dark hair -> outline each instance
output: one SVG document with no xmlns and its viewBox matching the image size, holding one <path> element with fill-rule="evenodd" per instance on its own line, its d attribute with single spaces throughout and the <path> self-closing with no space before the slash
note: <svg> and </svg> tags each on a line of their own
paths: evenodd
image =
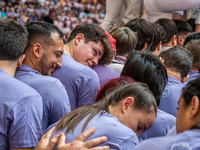
<svg viewBox="0 0 200 150">
<path fill-rule="evenodd" d="M 190 104 L 193 96 L 197 96 L 200 100 L 200 77 L 197 77 L 197 78 L 189 82 L 182 90 L 182 96 L 185 102 L 185 104 L 186 106 Z"/>
<path fill-rule="evenodd" d="M 7 60 L 14 61 L 18 60 L 23 53 L 27 45 L 28 41 L 28 33 L 25 27 L 19 23 L 15 21 L 4 18 L 0 18 L 0 56 L 0 60 Z"/>
<path fill-rule="evenodd" d="M 63 130 L 67 127 L 66 133 L 69 133 L 70 129 L 73 132 L 76 126 L 81 120 L 87 116 L 89 116 L 88 117 L 84 124 L 82 131 L 83 132 L 89 122 L 98 112 L 102 111 L 101 115 L 107 112 L 109 113 L 109 105 L 115 106 L 120 102 L 126 98 L 129 97 L 133 97 L 134 99 L 134 105 L 133 107 L 138 110 L 141 110 L 147 113 L 149 113 L 153 111 L 156 113 L 157 108 L 155 99 L 151 92 L 146 85 L 138 82 L 135 83 L 126 85 L 121 87 L 108 95 L 102 100 L 92 105 L 81 107 L 65 115 L 59 122 L 56 127 L 56 131 Z M 153 109 L 152 111 L 152 107 L 153 105 Z"/>
<path fill-rule="evenodd" d="M 46 22 L 40 21 L 33 21 L 25 25 L 26 28 L 29 33 L 29 40 L 27 49 L 31 48 L 35 43 L 41 43 L 41 45 L 47 48 L 54 43 L 53 39 L 51 37 L 53 33 L 58 33 L 59 37 L 64 41 L 64 37 L 62 32 L 59 28 L 52 24 Z"/>
<path fill-rule="evenodd" d="M 190 40 L 200 40 L 200 32 L 192 32 L 194 33 L 190 33 L 185 39 L 183 46 L 187 45 L 188 42 L 189 44 Z"/>
<path fill-rule="evenodd" d="M 195 79 L 190 81 L 182 90 L 182 97 L 184 100 L 184 105 L 186 108 L 189 104 L 190 106 L 191 101 L 193 96 L 197 96 L 199 101 L 200 99 L 200 77 L 198 77 Z M 200 127 L 200 121 L 198 122 L 190 128 L 193 129 L 199 129 Z"/>
<path fill-rule="evenodd" d="M 200 72 L 200 40 L 191 40 L 185 47 L 186 49 L 190 51 L 193 56 L 193 60 L 192 67 L 195 68 L 197 68 Z"/>
<path fill-rule="evenodd" d="M 163 27 L 166 33 L 166 38 L 165 43 L 169 43 L 174 35 L 177 35 L 178 31 L 177 27 L 173 20 L 165 18 L 160 18 L 162 19 L 158 19 L 155 23 L 157 23 Z"/>
<path fill-rule="evenodd" d="M 125 55 L 125 56 L 129 54 L 130 52 L 134 50 L 137 43 L 138 38 L 137 37 L 137 36 L 130 28 L 126 27 L 118 27 L 120 28 L 116 28 L 112 30 L 110 34 L 111 34 L 111 35 L 116 41 L 116 54 L 119 55 Z"/>
<path fill-rule="evenodd" d="M 166 51 L 161 52 L 160 57 L 162 57 L 164 59 L 164 63 L 165 67 L 173 71 L 177 72 L 181 74 L 181 78 L 183 78 L 187 76 L 190 70 L 192 65 L 193 57 L 191 53 L 186 49 L 182 47 L 178 46 L 174 46 L 176 47 L 171 48 Z"/>
<path fill-rule="evenodd" d="M 185 21 L 181 20 L 173 20 L 175 23 L 177 27 L 178 31 L 178 36 L 183 36 L 184 38 L 191 32 L 193 32 L 193 30 L 190 24 Z"/>
<path fill-rule="evenodd" d="M 153 24 L 153 29 L 155 34 L 153 42 L 149 50 L 149 51 L 153 52 L 157 49 L 156 48 L 161 40 L 162 44 L 163 43 L 167 42 L 165 41 L 166 39 L 166 33 L 162 26 L 158 25 L 160 24 L 154 23 Z"/>
<path fill-rule="evenodd" d="M 98 94 L 96 98 L 96 102 L 97 102 L 105 97 L 105 96 L 109 94 L 120 87 L 130 83 L 134 83 L 135 81 L 135 80 L 129 77 L 125 76 L 121 76 L 119 79 L 119 77 L 114 79 L 109 80 L 100 90 L 98 93 Z"/>
<path fill-rule="evenodd" d="M 100 60 L 101 63 L 103 64 L 107 64 L 111 63 L 112 60 L 114 55 L 114 52 L 110 43 L 105 32 L 100 26 L 93 24 L 87 24 L 83 23 L 85 24 L 78 25 L 73 29 L 70 35 L 70 36 L 66 42 L 67 43 L 71 42 L 77 35 L 77 34 L 81 33 L 83 34 L 85 39 L 85 43 L 87 43 L 91 41 L 97 42 L 101 42 L 104 48 L 104 54 Z"/>
<path fill-rule="evenodd" d="M 196 26 L 195 22 L 196 18 L 191 18 L 186 21 L 186 22 L 190 24 L 193 30 L 194 33 Z"/>
<path fill-rule="evenodd" d="M 125 27 L 129 27 L 132 31 L 137 32 L 138 38 L 138 42 L 135 49 L 138 50 L 142 50 L 144 48 L 145 42 L 147 42 L 147 46 L 146 50 L 150 50 L 150 48 L 154 40 L 154 31 L 152 25 L 152 23 L 143 19 L 134 19 L 130 20 L 126 25 L 125 23 Z"/>
<path fill-rule="evenodd" d="M 128 56 L 126 62 L 122 71 L 121 76 L 127 76 L 131 77 L 136 81 L 144 83 L 146 83 L 156 98 L 157 104 L 159 106 L 161 95 L 162 97 L 162 93 L 166 85 L 167 81 L 167 73 L 164 65 L 157 56 L 154 55 L 147 51 L 142 52 L 138 51 L 134 51 L 136 52 L 131 52 Z"/>
</svg>

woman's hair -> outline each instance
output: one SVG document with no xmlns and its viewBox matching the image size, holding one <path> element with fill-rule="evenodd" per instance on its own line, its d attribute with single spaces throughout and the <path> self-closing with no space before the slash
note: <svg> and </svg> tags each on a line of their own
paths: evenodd
<svg viewBox="0 0 200 150">
<path fill-rule="evenodd" d="M 114 91 L 120 87 L 125 85 L 127 84 L 134 83 L 135 81 L 135 80 L 129 77 L 125 76 L 121 76 L 119 79 L 119 77 L 114 79 L 109 80 L 100 90 L 98 93 L 96 100 L 96 102 L 97 102 L 102 99 L 107 95 Z"/>
<path fill-rule="evenodd" d="M 184 100 L 184 104 L 186 108 L 191 102 L 193 96 L 197 96 L 200 101 L 200 77 L 196 78 L 196 79 L 189 82 L 182 90 L 182 97 Z M 200 128 L 200 121 L 195 125 L 190 129 Z M 200 104 L 199 106 L 199 112 L 200 110 Z"/>
<path fill-rule="evenodd" d="M 185 102 L 185 106 L 188 106 L 191 102 L 193 96 L 197 96 L 200 100 L 200 77 L 196 78 L 196 79 L 189 82 L 182 90 L 182 96 Z"/>
<path fill-rule="evenodd" d="M 134 51 L 129 54 L 126 60 L 126 62 L 123 69 L 121 73 L 121 76 L 128 76 L 139 82 L 146 83 L 156 98 L 157 104 L 159 106 L 161 95 L 162 97 L 162 93 L 166 85 L 167 81 L 167 74 L 166 69 L 164 65 L 157 56 L 147 51 L 142 52 L 138 51 Z"/>
<path fill-rule="evenodd" d="M 81 107 L 65 115 L 59 122 L 56 127 L 56 131 L 64 130 L 67 126 L 66 134 L 70 132 L 72 129 L 72 133 L 73 132 L 75 128 L 80 121 L 87 116 L 89 116 L 88 117 L 84 124 L 82 131 L 83 132 L 86 127 L 91 119 L 98 113 L 101 111 L 101 115 L 107 112 L 109 113 L 109 105 L 115 106 L 123 100 L 127 98 L 127 97 L 131 97 L 134 98 L 134 106 L 133 104 L 134 109 L 140 110 L 145 112 L 148 113 L 152 112 L 154 110 L 156 114 L 156 111 L 157 107 L 155 98 L 154 97 L 149 89 L 145 84 L 137 82 L 134 83 L 125 85 L 116 90 L 105 97 L 105 98 L 98 102 L 92 105 Z M 152 111 L 152 107 L 153 105 L 153 109 Z"/>
<path fill-rule="evenodd" d="M 117 55 L 125 55 L 125 56 L 129 54 L 130 52 L 134 50 L 137 43 L 138 38 L 137 37 L 137 36 L 130 28 L 126 27 L 118 27 L 120 28 L 116 28 L 112 30 L 110 34 L 112 35 L 112 36 L 116 41 L 116 45 Z"/>
</svg>

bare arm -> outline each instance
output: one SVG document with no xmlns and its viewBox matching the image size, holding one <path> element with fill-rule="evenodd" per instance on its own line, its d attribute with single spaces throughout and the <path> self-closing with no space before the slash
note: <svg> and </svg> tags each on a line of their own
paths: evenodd
<svg viewBox="0 0 200 150">
<path fill-rule="evenodd" d="M 162 10 L 162 12 L 167 12 L 180 11 L 190 9 L 195 7 L 200 6 L 200 1 L 198 0 L 154 0 L 148 1 L 150 0 L 144 0 L 144 4 L 145 8 L 148 4 L 149 3 L 154 3 L 159 10 Z"/>
<path fill-rule="evenodd" d="M 62 133 L 61 133 L 58 135 L 54 136 L 54 139 L 53 137 L 49 143 L 49 140 L 55 128 L 53 128 L 50 130 L 44 135 L 43 136 L 37 146 L 36 146 L 35 150 L 53 150 L 54 146 L 55 147 L 57 143 L 57 150 L 109 150 L 109 148 L 110 147 L 106 146 L 91 148 L 106 141 L 107 139 L 107 137 L 100 137 L 95 139 L 89 140 L 91 141 L 84 142 L 89 136 L 95 132 L 95 128 L 91 128 L 84 132 L 76 138 L 73 142 L 66 144 L 65 143 L 65 138 L 66 138 L 64 134 Z"/>
</svg>

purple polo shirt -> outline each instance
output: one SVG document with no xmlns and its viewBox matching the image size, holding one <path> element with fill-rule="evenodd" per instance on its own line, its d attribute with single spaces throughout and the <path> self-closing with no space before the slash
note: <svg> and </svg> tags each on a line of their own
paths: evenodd
<svg viewBox="0 0 200 150">
<path fill-rule="evenodd" d="M 157 115 L 154 123 L 153 126 L 146 131 L 141 134 L 139 138 L 141 140 L 139 141 L 145 140 L 149 138 L 158 137 L 167 135 L 168 131 L 174 126 L 175 126 L 176 122 L 176 118 L 173 116 L 159 109 L 158 110 Z"/>
<path fill-rule="evenodd" d="M 116 55 L 115 57 L 115 61 L 116 60 L 121 63 L 124 64 L 125 64 L 126 58 L 126 57 L 120 55 Z"/>
<path fill-rule="evenodd" d="M 190 69 L 189 75 L 189 79 L 185 82 L 184 83 L 185 87 L 187 84 L 188 83 L 193 80 L 200 76 L 200 75 L 199 71 L 191 70 Z"/>
<path fill-rule="evenodd" d="M 92 68 L 98 75 L 100 83 L 100 88 L 102 88 L 110 79 L 114 79 L 115 78 L 120 77 L 120 73 L 118 73 L 118 72 L 114 70 L 109 68 L 102 64 L 98 64 L 97 66 L 93 66 Z"/>
<path fill-rule="evenodd" d="M 71 111 L 70 106 L 69 99 L 66 91 L 65 88 L 58 79 L 49 76 L 45 76 L 30 67 L 30 66 L 23 64 L 22 67 L 18 68 L 16 72 L 15 77 L 16 78 L 32 87 L 33 88 L 42 96 L 43 104 L 43 113 L 42 126 L 42 130 L 45 131 L 49 125 L 50 125 L 56 122 L 61 118 L 67 113 Z"/>
<path fill-rule="evenodd" d="M 168 135 L 163 137 L 148 139 L 144 141 L 143 141 L 136 146 L 135 147 L 133 150 L 199 150 L 200 148 L 200 129 L 194 129 L 192 130 L 187 130 L 183 132 L 176 135 Z"/>
<path fill-rule="evenodd" d="M 110 150 L 133 150 L 134 146 L 139 143 L 136 133 L 130 128 L 121 123 L 116 117 L 111 114 L 107 113 L 101 115 L 100 116 L 101 112 L 99 112 L 90 120 L 85 130 L 90 129 L 88 128 L 94 127 L 96 128 L 95 133 L 93 133 L 90 137 L 86 139 L 86 141 L 102 136 L 107 136 L 108 140 L 104 143 L 97 146 L 100 146 L 106 145 L 110 146 Z M 88 117 L 87 115 L 86 117 L 81 120 L 77 125 L 75 128 L 73 134 L 71 130 L 67 135 L 65 132 L 67 128 L 67 127 L 62 131 L 66 136 L 66 143 L 72 142 L 72 141 L 76 139 L 76 137 L 82 133 L 82 129 L 85 122 Z M 52 137 L 57 134 L 61 132 L 56 132 L 54 133 L 53 133 Z"/>
<path fill-rule="evenodd" d="M 41 137 L 42 133 L 42 111 L 43 113 L 42 99 L 38 92 L 29 86 L 16 79 L 6 72 L 0 68 L 0 125 L 0 149 L 5 150 L 19 148 L 34 147 L 37 145 L 38 141 Z"/>
<path fill-rule="evenodd" d="M 184 84 L 183 84 L 177 79 L 170 76 L 168 76 L 168 82 L 162 94 L 161 100 L 159 105 L 159 109 L 164 111 L 170 114 L 171 114 L 176 117 L 178 110 L 177 111 L 178 106 L 178 102 L 180 97 L 182 93 L 182 89 L 184 86 Z"/>
<path fill-rule="evenodd" d="M 89 105 L 94 103 L 99 89 L 99 80 L 97 74 L 91 68 L 80 63 L 70 56 L 68 54 L 64 53 L 62 57 L 62 67 L 58 69 L 57 69 L 53 72 L 52 76 L 60 80 L 61 82 L 65 87 L 69 97 L 71 108 L 72 110 L 78 107 L 84 106 L 85 105 Z"/>
</svg>

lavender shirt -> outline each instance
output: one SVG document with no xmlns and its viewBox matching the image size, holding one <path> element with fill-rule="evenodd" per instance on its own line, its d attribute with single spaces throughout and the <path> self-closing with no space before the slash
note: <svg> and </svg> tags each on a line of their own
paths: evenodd
<svg viewBox="0 0 200 150">
<path fill-rule="evenodd" d="M 125 64 L 126 58 L 126 57 L 120 55 L 116 55 L 115 57 L 115 61 L 116 60 L 121 63 L 124 64 Z"/>
<path fill-rule="evenodd" d="M 176 124 L 176 118 L 173 116 L 169 114 L 164 112 L 164 111 L 158 109 L 157 116 L 153 125 L 151 128 L 141 134 L 139 138 L 140 140 L 140 141 L 150 138 L 163 136 L 167 135 L 168 131 Z"/>
<path fill-rule="evenodd" d="M 191 70 L 190 69 L 189 75 L 189 79 L 185 82 L 184 83 L 185 87 L 187 84 L 188 83 L 193 80 L 200 76 L 200 75 L 199 71 Z"/>
<path fill-rule="evenodd" d="M 170 76 L 168 76 L 168 82 L 163 92 L 159 106 L 159 110 L 160 109 L 170 114 L 171 114 L 176 117 L 178 110 L 177 111 L 178 106 L 178 102 L 180 97 L 182 93 L 182 89 L 184 86 L 184 84 L 183 84 L 177 79 Z"/>
<path fill-rule="evenodd" d="M 149 139 L 142 142 L 137 145 L 133 150 L 199 150 L 200 148 L 200 129 L 195 129 L 191 130 L 187 130 L 182 133 L 180 133 L 176 135 L 169 135 L 162 137 Z"/>
<path fill-rule="evenodd" d="M 69 97 L 71 108 L 72 110 L 76 108 L 81 106 L 93 104 L 95 101 L 99 88 L 99 80 L 97 75 L 90 67 L 83 65 L 80 63 L 76 61 L 70 56 L 68 54 L 64 53 L 62 57 L 62 67 L 58 69 L 57 69 L 53 72 L 52 76 L 58 78 L 65 87 Z"/>
<path fill-rule="evenodd" d="M 101 116 L 101 112 L 100 112 L 97 114 L 91 119 L 86 128 L 84 131 L 92 127 L 94 127 L 96 128 L 95 133 L 90 136 L 86 141 L 102 136 L 107 136 L 108 140 L 104 143 L 99 145 L 100 146 L 106 145 L 110 146 L 110 150 L 133 150 L 134 146 L 139 142 L 136 134 L 133 130 L 123 124 L 114 116 L 112 114 L 106 113 Z M 65 132 L 67 128 L 66 128 L 62 131 L 66 136 L 66 143 L 72 142 L 72 141 L 76 139 L 76 137 L 82 133 L 82 129 L 85 122 L 88 117 L 87 115 L 85 118 L 81 120 L 75 128 L 75 129 L 73 134 L 71 130 L 67 135 Z M 56 132 L 54 133 L 53 133 L 52 137 L 59 133 L 61 132 Z"/>
<path fill-rule="evenodd" d="M 3 150 L 18 148 L 34 147 L 37 145 L 38 141 L 41 137 L 42 133 L 42 111 L 43 113 L 42 99 L 38 92 L 37 92 L 32 88 L 11 76 L 6 72 L 0 68 L 0 125 L 0 149 Z"/>
<path fill-rule="evenodd" d="M 71 111 L 70 106 L 69 99 L 66 91 L 64 86 L 60 83 L 60 81 L 55 78 L 48 76 L 41 75 L 39 72 L 24 64 L 23 63 L 22 67 L 18 68 L 16 72 L 15 77 L 16 78 L 32 87 L 33 88 L 42 96 L 43 102 L 43 113 L 42 126 L 42 130 L 45 131 L 49 125 L 50 125 L 56 122 L 61 118 L 67 113 Z"/>
<path fill-rule="evenodd" d="M 114 79 L 115 78 L 120 77 L 120 74 L 114 70 L 109 68 L 102 64 L 98 64 L 97 66 L 93 66 L 92 68 L 98 75 L 100 83 L 100 88 L 102 88 L 110 79 Z"/>
</svg>

